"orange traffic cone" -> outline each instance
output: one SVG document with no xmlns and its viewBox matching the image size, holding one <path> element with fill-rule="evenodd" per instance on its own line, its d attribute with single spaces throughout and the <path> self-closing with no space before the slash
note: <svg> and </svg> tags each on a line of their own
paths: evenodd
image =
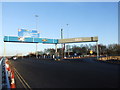
<svg viewBox="0 0 120 90">
<path fill-rule="evenodd" d="M 16 88 L 15 83 L 14 71 L 12 69 L 11 74 L 11 88 Z"/>
<path fill-rule="evenodd" d="M 5 64 L 6 66 L 7 71 L 10 71 L 10 67 L 8 63 Z"/>
</svg>

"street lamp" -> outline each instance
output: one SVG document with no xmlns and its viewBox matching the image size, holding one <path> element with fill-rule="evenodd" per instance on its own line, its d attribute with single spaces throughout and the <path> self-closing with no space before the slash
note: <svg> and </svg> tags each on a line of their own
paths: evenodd
<svg viewBox="0 0 120 90">
<path fill-rule="evenodd" d="M 69 24 L 66 24 L 67 26 L 68 31 L 67 29 L 68 32 L 68 39 L 69 37 Z M 69 46 L 69 42 L 68 45 L 68 58 L 69 56 L 69 48 L 70 50 Z"/>
<path fill-rule="evenodd" d="M 40 16 L 36 15 L 35 14 L 36 20 L 36 30 L 38 30 L 38 17 Z M 38 47 L 38 43 L 36 43 L 36 58 L 38 58 L 38 52 L 37 51 Z"/>
<path fill-rule="evenodd" d="M 38 28 L 38 17 L 40 16 L 36 15 L 35 14 L 36 20 L 36 31 Z"/>
<path fill-rule="evenodd" d="M 62 59 L 63 59 L 65 55 L 64 52 L 65 47 L 65 43 L 63 43 L 62 45 L 61 43 L 62 51 Z M 61 29 L 61 39 L 63 39 L 63 29 Z"/>
</svg>

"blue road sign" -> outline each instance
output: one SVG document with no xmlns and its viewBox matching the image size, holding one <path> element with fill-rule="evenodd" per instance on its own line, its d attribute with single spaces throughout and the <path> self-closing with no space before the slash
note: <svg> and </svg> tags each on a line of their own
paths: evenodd
<svg viewBox="0 0 120 90">
<path fill-rule="evenodd" d="M 19 29 L 18 32 L 18 36 L 21 37 L 29 37 L 36 38 L 40 37 L 40 33 L 38 31 L 34 30 L 21 29 Z"/>
<path fill-rule="evenodd" d="M 4 36 L 4 42 L 15 42 L 28 43 L 38 43 L 51 44 L 57 44 L 58 43 L 58 39 L 54 39 L 42 38 L 38 38 L 28 37 L 24 37 L 10 36 Z"/>
</svg>

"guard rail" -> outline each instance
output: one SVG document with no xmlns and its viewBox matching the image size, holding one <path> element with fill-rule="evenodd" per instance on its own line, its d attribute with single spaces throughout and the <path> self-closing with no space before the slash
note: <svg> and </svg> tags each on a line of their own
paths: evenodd
<svg viewBox="0 0 120 90">
<path fill-rule="evenodd" d="M 4 56 L 0 61 L 0 90 L 2 89 L 6 89 L 10 90 L 10 81 L 8 77 L 10 77 L 8 75 L 8 71 L 7 73 L 5 62 L 6 58 Z"/>
</svg>

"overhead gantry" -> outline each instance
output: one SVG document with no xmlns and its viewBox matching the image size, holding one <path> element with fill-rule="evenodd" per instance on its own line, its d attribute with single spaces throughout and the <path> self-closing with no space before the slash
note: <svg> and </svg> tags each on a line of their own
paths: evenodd
<svg viewBox="0 0 120 90">
<path fill-rule="evenodd" d="M 98 46 L 98 37 L 97 36 L 95 37 L 82 37 L 74 38 L 60 39 L 53 39 L 43 38 L 39 38 L 25 37 L 11 36 L 4 36 L 4 42 L 9 42 L 24 43 L 36 43 L 37 46 L 37 43 L 51 44 L 55 44 L 55 51 L 57 54 L 57 44 L 60 44 L 73 43 L 88 42 L 96 42 L 97 57 L 98 58 L 99 57 Z"/>
</svg>

